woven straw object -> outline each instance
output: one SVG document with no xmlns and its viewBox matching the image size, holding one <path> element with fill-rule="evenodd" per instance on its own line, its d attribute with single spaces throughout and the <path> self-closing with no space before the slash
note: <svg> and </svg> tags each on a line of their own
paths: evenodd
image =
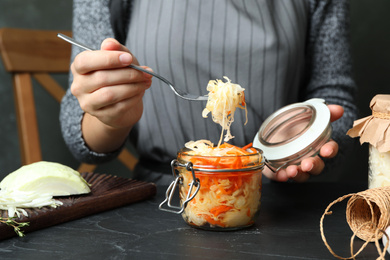
<svg viewBox="0 0 390 260">
<path fill-rule="evenodd" d="M 380 238 L 384 235 L 381 233 L 379 238 L 375 238 L 374 236 L 376 229 L 385 230 L 390 224 L 390 186 L 380 187 L 366 190 L 352 195 L 348 202 L 346 212 L 346 219 L 351 229 L 357 236 L 363 240 L 372 242 Z M 370 225 L 361 226 L 369 221 Z"/>
<path fill-rule="evenodd" d="M 384 259 L 387 246 L 382 250 L 379 245 L 379 241 L 385 233 L 384 231 L 390 224 L 390 186 L 389 186 L 370 189 L 360 192 L 343 196 L 330 203 L 323 214 L 320 221 L 320 229 L 322 238 L 326 246 L 333 256 L 340 259 L 353 259 L 366 247 L 369 242 L 375 242 L 379 255 L 378 259 Z M 337 255 L 330 247 L 326 240 L 324 232 L 323 223 L 324 217 L 333 213 L 329 210 L 333 205 L 342 201 L 347 198 L 349 198 L 346 209 L 346 219 L 349 226 L 354 233 L 351 239 L 350 247 L 351 249 L 351 257 L 342 257 Z M 366 241 L 356 253 L 353 252 L 353 243 L 355 236 L 365 241 Z"/>
</svg>

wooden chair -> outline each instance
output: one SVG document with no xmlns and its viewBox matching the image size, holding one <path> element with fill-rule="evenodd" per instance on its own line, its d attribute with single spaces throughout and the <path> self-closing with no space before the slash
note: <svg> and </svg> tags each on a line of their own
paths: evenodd
<svg viewBox="0 0 390 260">
<path fill-rule="evenodd" d="M 28 164 L 42 160 L 41 144 L 40 143 L 36 110 L 33 91 L 32 77 L 36 79 L 43 88 L 56 100 L 60 102 L 66 91 L 59 84 L 49 73 L 69 73 L 71 49 L 71 45 L 57 37 L 57 33 L 62 33 L 71 36 L 71 31 L 65 31 L 32 30 L 8 28 L 0 28 L 0 50 L 5 69 L 13 75 L 13 85 L 16 110 L 16 114 L 18 125 L 18 131 L 21 149 L 21 160 L 23 165 Z M 138 159 L 125 148 L 118 158 L 128 169 L 133 170 Z M 94 170 L 96 165 L 82 164 L 77 170 L 81 172 L 89 172 Z"/>
</svg>

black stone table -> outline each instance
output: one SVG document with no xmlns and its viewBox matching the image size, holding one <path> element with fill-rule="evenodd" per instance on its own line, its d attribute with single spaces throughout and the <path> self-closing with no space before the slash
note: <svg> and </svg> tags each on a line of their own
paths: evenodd
<svg viewBox="0 0 390 260">
<path fill-rule="evenodd" d="M 321 238 L 319 225 L 321 217 L 327 205 L 334 200 L 346 194 L 364 190 L 366 185 L 322 183 L 271 183 L 263 185 L 261 210 L 255 225 L 247 229 L 226 232 L 206 231 L 193 228 L 185 224 L 180 215 L 159 211 L 158 206 L 163 199 L 166 187 L 158 187 L 157 194 L 154 198 L 80 219 L 26 234 L 24 238 L 15 237 L 0 242 L 0 259 L 150 259 L 335 259 L 325 246 Z M 324 224 L 327 239 L 333 250 L 341 256 L 347 257 L 350 253 L 349 243 L 352 233 L 345 219 L 346 202 L 334 205 L 332 215 L 326 217 Z M 375 244 L 371 243 L 356 259 L 375 259 L 378 255 Z M 355 244 L 359 248 L 364 242 L 356 238 Z"/>
</svg>

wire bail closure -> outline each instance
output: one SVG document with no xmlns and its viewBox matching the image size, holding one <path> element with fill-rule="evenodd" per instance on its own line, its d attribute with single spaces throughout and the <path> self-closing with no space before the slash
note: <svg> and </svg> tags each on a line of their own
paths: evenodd
<svg viewBox="0 0 390 260">
<path fill-rule="evenodd" d="M 240 172 L 244 170 L 240 168 L 238 169 L 224 169 L 226 168 L 218 169 L 203 169 L 195 168 L 191 161 L 184 164 L 179 162 L 177 159 L 171 161 L 172 174 L 175 178 L 169 186 L 166 191 L 165 197 L 164 201 L 160 203 L 159 208 L 160 210 L 169 212 L 179 214 L 183 213 L 187 205 L 197 194 L 200 189 L 200 180 L 196 177 L 195 172 L 196 171 L 215 173 L 220 172 Z M 183 177 L 179 174 L 177 169 L 174 169 L 177 167 L 182 167 L 191 172 L 192 174 L 192 181 L 188 184 L 189 188 L 188 192 L 185 199 L 180 206 L 176 205 L 173 205 L 172 201 L 174 197 L 176 190 L 178 186 L 183 185 Z M 258 165 L 254 166 L 245 168 L 246 171 L 250 171 L 254 170 L 263 169 L 264 165 L 264 160 Z M 256 148 L 254 149 L 258 150 L 261 155 L 262 153 L 261 149 Z M 262 161 L 264 158 L 262 155 Z M 194 191 L 194 186 L 196 188 Z"/>
<path fill-rule="evenodd" d="M 175 158 L 171 163 L 172 173 L 175 178 L 175 180 L 171 183 L 167 189 L 165 196 L 165 200 L 158 206 L 160 210 L 178 214 L 182 213 L 186 207 L 189 201 L 190 201 L 195 197 L 198 192 L 200 188 L 200 182 L 198 178 L 196 178 L 193 166 L 191 162 L 184 164 L 179 163 Z M 172 205 L 172 200 L 174 196 L 177 186 L 183 184 L 183 177 L 182 177 L 176 173 L 175 168 L 176 166 L 185 167 L 189 171 L 191 171 L 193 179 L 189 184 L 189 190 L 185 199 L 181 206 Z M 196 189 L 192 195 L 191 194 L 195 185 Z M 166 203 L 168 208 L 163 208 Z"/>
</svg>

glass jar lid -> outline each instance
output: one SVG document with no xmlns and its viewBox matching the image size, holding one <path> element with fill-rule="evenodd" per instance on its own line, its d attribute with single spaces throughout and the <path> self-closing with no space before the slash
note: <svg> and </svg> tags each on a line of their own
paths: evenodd
<svg viewBox="0 0 390 260">
<path fill-rule="evenodd" d="M 268 166 L 271 170 L 276 171 L 291 164 L 299 164 L 302 159 L 318 154 L 320 147 L 329 140 L 331 135 L 330 112 L 324 100 L 314 98 L 301 103 L 297 103 L 286 106 L 276 111 L 267 118 L 261 126 L 253 141 L 253 146 L 262 150 Z"/>
</svg>

